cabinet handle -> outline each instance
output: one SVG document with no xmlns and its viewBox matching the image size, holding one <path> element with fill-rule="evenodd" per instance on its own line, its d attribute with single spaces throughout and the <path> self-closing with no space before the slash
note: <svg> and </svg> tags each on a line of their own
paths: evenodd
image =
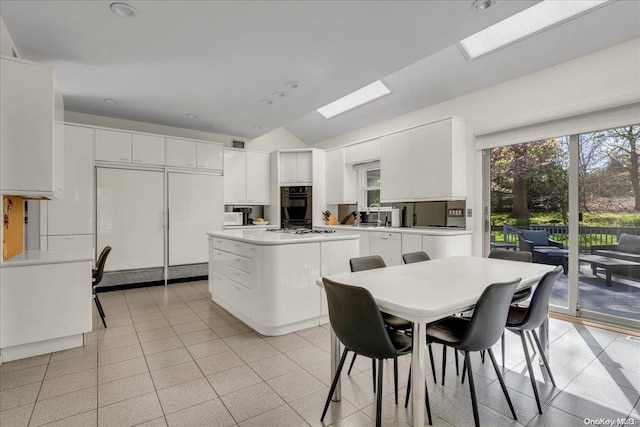
<svg viewBox="0 0 640 427">
<path fill-rule="evenodd" d="M 140 159 L 134 159 L 134 162 L 139 162 L 139 163 L 143 161 Z"/>
<path fill-rule="evenodd" d="M 120 158 L 121 161 L 128 161 L 126 162 L 131 161 L 127 158 Z"/>
</svg>

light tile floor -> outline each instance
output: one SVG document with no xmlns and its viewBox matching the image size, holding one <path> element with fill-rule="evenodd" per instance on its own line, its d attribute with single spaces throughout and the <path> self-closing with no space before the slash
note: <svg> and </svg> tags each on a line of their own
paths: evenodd
<svg viewBox="0 0 640 427">
<path fill-rule="evenodd" d="M 245 427 L 322 425 L 319 420 L 329 383 L 329 326 L 325 325 L 278 337 L 267 337 L 256 334 L 209 299 L 206 281 L 104 293 L 99 295 L 107 313 L 108 329 L 103 328 L 98 317 L 94 315 L 94 331 L 86 335 L 87 346 L 0 365 L 0 423 L 1 427 L 20 426 L 240 426 Z M 640 423 L 640 343 L 627 340 L 624 335 L 551 319 L 551 358 L 557 389 L 544 382 L 539 366 L 535 363 L 539 389 L 544 405 L 542 416 L 537 413 L 519 338 L 507 333 L 506 380 L 519 419 L 513 422 L 492 368 L 474 357 L 474 369 L 482 426 L 584 426 L 584 419 L 631 417 Z M 342 402 L 331 405 L 325 424 L 337 426 L 374 426 L 375 410 L 370 360 L 360 356 L 350 377 L 344 374 Z M 467 383 L 461 384 L 453 365 L 449 363 L 446 373 L 446 386 L 436 385 L 428 378 L 429 393 L 436 426 L 465 426 L 474 425 Z M 410 426 L 410 412 L 403 407 L 410 358 L 400 360 L 400 406 L 394 405 L 392 366 L 389 362 L 385 368 L 383 426 Z M 440 374 L 441 346 L 434 346 L 439 378 Z M 494 349 L 499 359 L 499 345 Z M 452 353 L 446 360 L 453 362 Z"/>
</svg>

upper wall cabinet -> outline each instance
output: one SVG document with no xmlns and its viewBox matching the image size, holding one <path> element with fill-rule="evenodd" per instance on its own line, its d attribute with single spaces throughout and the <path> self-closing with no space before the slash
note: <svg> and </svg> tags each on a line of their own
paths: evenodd
<svg viewBox="0 0 640 427">
<path fill-rule="evenodd" d="M 464 120 L 453 117 L 448 119 L 389 135 L 381 138 L 381 202 L 391 202 L 466 198 L 466 129 Z"/>
<path fill-rule="evenodd" d="M 361 163 L 365 163 L 379 160 L 381 155 L 380 140 L 378 139 L 372 140 L 355 144 L 345 147 L 345 164 L 351 165 Z"/>
<path fill-rule="evenodd" d="M 280 185 L 312 185 L 313 178 L 312 173 L 313 169 L 312 164 L 313 162 L 312 151 L 303 151 L 301 152 L 284 152 L 280 153 Z"/>
<path fill-rule="evenodd" d="M 0 156 L 1 162 L 0 183 L 0 191 L 4 193 L 32 197 L 57 198 L 62 196 L 63 183 L 55 179 L 63 177 L 63 165 L 55 164 L 63 159 L 64 142 L 62 124 L 58 128 L 56 138 L 55 117 L 56 108 L 64 108 L 56 102 L 54 69 L 50 66 L 26 61 L 15 58 L 1 57 L 0 64 Z"/>
<path fill-rule="evenodd" d="M 206 169 L 213 170 L 223 170 L 223 148 L 222 144 L 201 142 L 191 140 L 170 138 L 165 138 L 166 144 L 166 165 L 174 167 Z"/>
<path fill-rule="evenodd" d="M 224 149 L 224 203 L 229 205 L 236 204 L 245 204 L 266 205 L 270 204 L 270 157 L 268 153 L 248 152 L 243 150 L 229 149 Z"/>
<path fill-rule="evenodd" d="M 326 204 L 357 203 L 356 190 L 356 173 L 352 165 L 346 164 L 345 160 L 346 148 L 341 148 L 326 152 Z"/>
<path fill-rule="evenodd" d="M 102 129 L 96 129 L 95 140 L 96 147 L 95 158 L 97 161 L 140 164 L 164 166 L 164 139 L 162 136 L 132 133 L 121 131 Z"/>
</svg>

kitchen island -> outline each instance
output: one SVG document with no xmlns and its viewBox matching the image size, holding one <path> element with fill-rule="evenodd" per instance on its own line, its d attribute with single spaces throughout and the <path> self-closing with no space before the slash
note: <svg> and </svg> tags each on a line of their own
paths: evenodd
<svg viewBox="0 0 640 427">
<path fill-rule="evenodd" d="M 264 335 L 282 335 L 328 322 L 328 316 L 325 293 L 315 285 L 319 277 L 350 271 L 348 259 L 359 256 L 359 244 L 357 235 L 339 232 L 321 232 L 297 234 L 280 230 L 250 230 L 243 229 L 207 233 L 209 237 L 209 291 L 214 301 L 256 331 Z"/>
</svg>

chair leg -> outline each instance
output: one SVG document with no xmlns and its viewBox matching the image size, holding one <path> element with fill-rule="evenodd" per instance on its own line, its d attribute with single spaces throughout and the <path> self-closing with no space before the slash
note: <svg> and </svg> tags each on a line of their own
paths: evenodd
<svg viewBox="0 0 640 427">
<path fill-rule="evenodd" d="M 500 372 L 498 365 L 495 359 L 495 357 L 491 348 L 488 348 L 487 350 L 491 359 L 494 369 L 496 373 L 502 389 L 506 399 L 511 411 L 514 420 L 518 420 L 517 419 L 508 391 L 501 373 Z"/>
<path fill-rule="evenodd" d="M 380 358 L 378 365 L 378 384 L 377 388 L 378 388 L 376 408 L 376 427 L 380 427 L 381 425 L 382 398 L 383 372 L 384 360 Z"/>
<path fill-rule="evenodd" d="M 538 347 L 539 353 L 542 359 L 550 378 L 554 388 L 555 386 L 556 388 L 556 384 L 553 376 L 547 359 L 535 330 L 532 330 L 531 332 L 535 340 L 536 344 Z"/>
<path fill-rule="evenodd" d="M 429 355 L 430 359 L 433 377 L 434 383 L 437 384 L 437 382 L 435 366 L 434 358 L 431 344 L 428 344 Z"/>
<path fill-rule="evenodd" d="M 458 351 L 454 349 L 455 362 L 456 370 L 456 376 L 459 376 L 459 366 L 458 355 Z"/>
<path fill-rule="evenodd" d="M 475 426 L 478 427 L 480 426 L 479 421 L 479 417 L 476 397 L 471 362 L 470 356 L 468 351 L 465 351 L 465 366 L 467 367 L 469 380 L 469 384 L 472 403 L 472 407 L 473 411 Z"/>
<path fill-rule="evenodd" d="M 428 392 L 427 383 L 425 379 L 425 403 L 427 410 L 429 425 L 432 425 L 432 418 L 429 399 Z M 408 408 L 408 406 L 411 390 L 411 366 L 410 366 L 408 382 L 407 383 L 407 390 L 405 400 L 405 408 Z"/>
<path fill-rule="evenodd" d="M 104 327 L 107 328 L 104 311 L 97 295 L 98 294 L 94 294 L 94 300 L 99 313 Z"/>
<path fill-rule="evenodd" d="M 463 364 L 463 369 L 461 383 L 464 384 L 466 373 L 466 368 L 467 370 L 466 364 Z"/>
<path fill-rule="evenodd" d="M 530 330 L 528 335 L 527 333 L 526 335 L 529 341 L 530 348 L 532 349 L 533 355 L 535 355 L 537 350 L 535 345 L 534 344 L 532 338 L 531 340 Z"/>
<path fill-rule="evenodd" d="M 527 368 L 529 372 L 530 378 L 536 401 L 539 414 L 542 414 L 542 411 L 538 392 L 537 388 L 536 383 L 534 372 L 532 368 L 531 361 L 528 349 L 526 342 L 525 333 L 524 331 L 518 331 L 521 338 L 524 353 L 527 365 Z"/>
<path fill-rule="evenodd" d="M 504 330 L 501 336 L 501 348 L 502 366 L 504 369 L 505 365 L 505 335 Z"/>
<path fill-rule="evenodd" d="M 411 391 L 411 365 L 410 367 L 409 374 L 407 383 L 407 387 L 405 401 L 405 408 L 408 408 L 408 404 Z"/>
<path fill-rule="evenodd" d="M 398 403 L 398 361 L 397 357 L 395 358 L 394 359 L 394 383 L 395 401 L 396 406 Z"/>
<path fill-rule="evenodd" d="M 357 355 L 358 354 L 354 352 L 353 357 L 348 370 L 348 374 L 349 376 L 354 365 Z"/>
<path fill-rule="evenodd" d="M 339 379 L 349 350 L 345 348 L 339 363 L 327 398 L 321 418 L 321 421 L 323 421 L 330 403 Z"/>
<path fill-rule="evenodd" d="M 446 384 L 445 383 L 446 362 L 446 357 L 447 349 L 446 345 L 443 344 L 443 348 L 442 365 L 442 385 Z"/>
<path fill-rule="evenodd" d="M 373 389 L 374 395 L 376 392 L 376 360 L 374 359 L 372 359 L 372 370 L 373 376 L 372 374 L 373 380 Z"/>
<path fill-rule="evenodd" d="M 481 353 L 481 361 L 484 365 L 485 361 L 485 354 L 486 350 L 483 350 Z"/>
</svg>

